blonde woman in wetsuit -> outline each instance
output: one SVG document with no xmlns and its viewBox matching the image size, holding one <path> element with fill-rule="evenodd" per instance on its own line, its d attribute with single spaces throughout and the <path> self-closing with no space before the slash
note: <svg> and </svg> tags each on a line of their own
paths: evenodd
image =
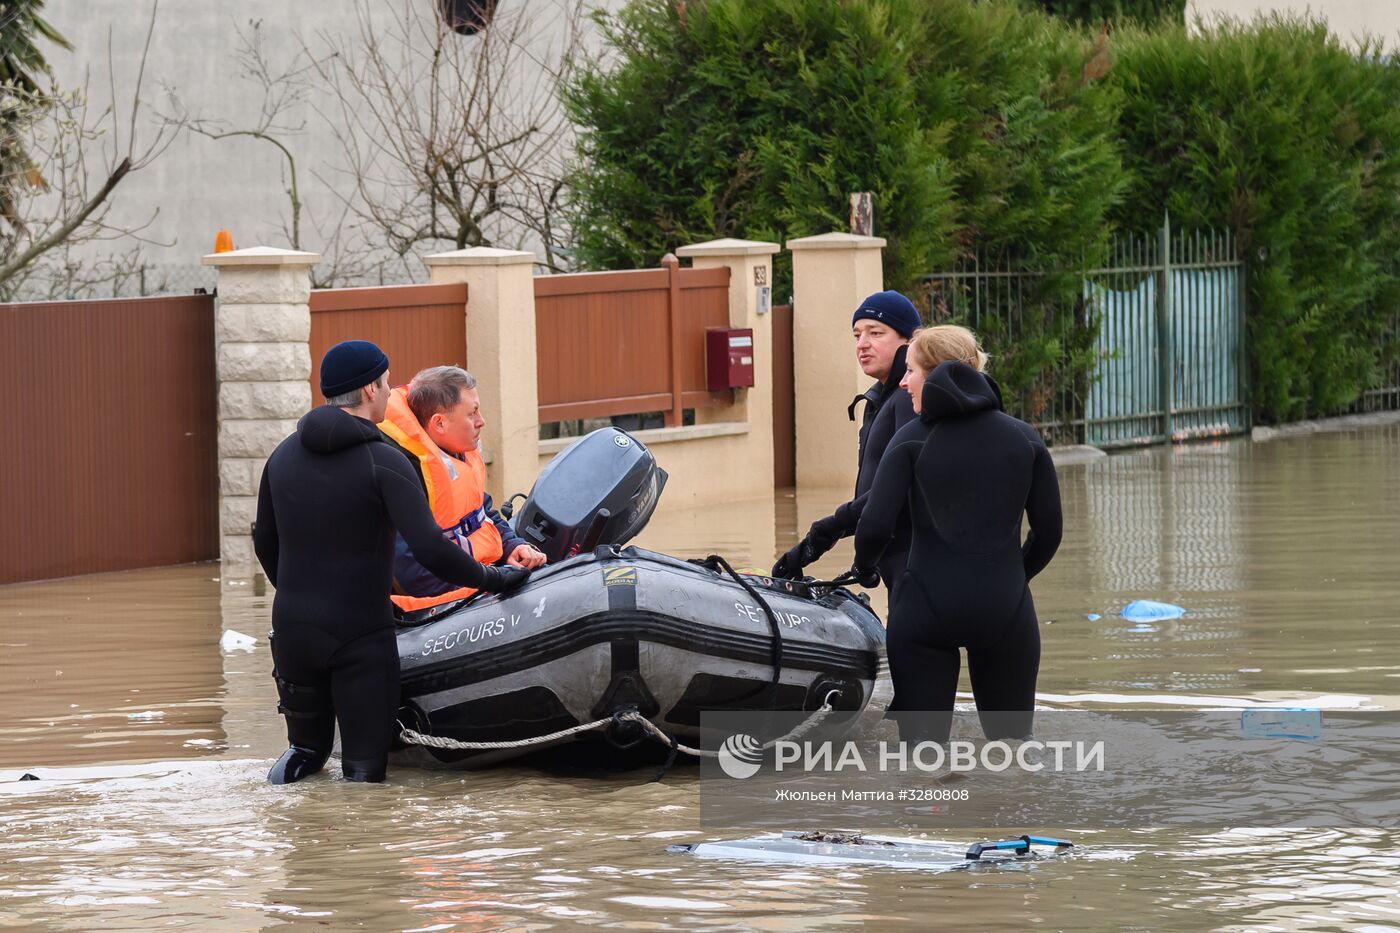
<svg viewBox="0 0 1400 933">
<path fill-rule="evenodd" d="M 910 345 L 904 382 L 919 416 L 896 433 L 883 457 L 855 534 L 855 570 L 870 581 L 901 513 L 907 509 L 912 526 L 911 555 L 890 604 L 886 644 L 895 693 L 891 711 L 952 712 L 960 668 L 960 649 L 966 649 L 972 692 L 988 738 L 1014 738 L 1030 735 L 1040 652 L 1038 624 L 1027 582 L 1048 564 L 1060 544 L 1062 523 L 1058 483 L 1048 450 L 1033 427 L 1004 413 L 995 384 L 983 374 L 986 358 L 970 330 L 944 324 L 917 331 Z M 947 741 L 949 721 L 946 717 L 900 718 L 904 739 Z M 1030 532 L 1022 544 L 1022 514 L 1029 520 Z"/>
</svg>

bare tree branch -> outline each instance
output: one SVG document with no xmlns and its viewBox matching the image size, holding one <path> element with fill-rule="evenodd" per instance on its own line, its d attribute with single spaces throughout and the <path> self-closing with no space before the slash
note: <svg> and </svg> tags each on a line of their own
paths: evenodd
<svg viewBox="0 0 1400 933">
<path fill-rule="evenodd" d="M 246 29 L 235 26 L 239 40 L 237 56 L 243 76 L 258 85 L 262 92 L 259 115 L 251 126 L 234 127 L 227 120 L 190 114 L 181 104 L 177 88 L 167 87 L 168 95 L 177 107 L 177 114 L 169 119 L 184 124 L 193 132 L 213 140 L 246 137 L 269 143 L 279 151 L 286 168 L 290 211 L 290 244 L 293 249 L 303 249 L 301 231 L 302 200 L 296 158 L 287 139 L 304 134 L 305 122 L 293 123 L 286 121 L 288 114 L 304 104 L 310 90 L 307 77 L 314 69 L 314 62 L 304 62 L 299 54 L 293 64 L 285 68 L 275 68 L 264 51 L 260 21 L 253 20 Z"/>
<path fill-rule="evenodd" d="M 557 95 L 558 84 L 575 61 L 582 39 L 582 0 L 554 0 L 558 15 L 521 7 L 499 11 L 485 29 L 470 38 L 455 34 L 440 18 L 423 16 L 421 5 L 401 0 L 388 22 L 381 6 L 356 0 L 358 36 L 319 36 L 332 53 L 317 58 L 321 85 L 331 91 L 332 102 L 320 111 L 344 154 L 343 175 L 353 191 L 344 201 L 371 240 L 379 237 L 390 251 L 408 261 L 410 251 L 429 243 L 460 248 L 508 241 L 542 249 L 550 270 L 558 268 L 563 231 L 558 206 L 571 132 Z"/>
<path fill-rule="evenodd" d="M 40 255 L 66 241 L 108 197 L 122 179 L 130 172 L 132 165 L 130 158 L 125 157 L 94 196 L 75 213 L 63 220 L 44 237 L 35 241 L 22 253 L 0 266 L 0 281 L 4 281 L 29 264 Z"/>
</svg>

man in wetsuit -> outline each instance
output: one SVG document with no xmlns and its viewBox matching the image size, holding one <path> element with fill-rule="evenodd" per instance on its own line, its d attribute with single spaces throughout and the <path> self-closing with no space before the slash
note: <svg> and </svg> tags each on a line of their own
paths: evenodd
<svg viewBox="0 0 1400 933">
<path fill-rule="evenodd" d="M 882 456 L 894 433 L 915 417 L 910 397 L 899 386 L 905 372 L 907 343 L 922 321 L 912 301 L 897 291 L 889 290 L 874 294 L 863 301 L 853 314 L 852 329 L 857 360 L 863 372 L 877 381 L 864 393 L 854 399 L 848 409 L 848 417 L 854 422 L 856 406 L 865 401 L 859 433 L 858 470 L 854 498 L 838 507 L 833 514 L 813 522 L 807 535 L 777 561 L 772 570 L 772 576 L 794 579 L 844 537 L 854 533 Z M 890 543 L 879 563 L 880 574 L 887 587 L 892 587 L 898 578 L 908 554 L 909 527 L 906 519 L 895 522 Z"/>
<path fill-rule="evenodd" d="M 390 591 L 396 528 L 420 562 L 444 581 L 499 593 L 521 585 L 530 573 L 521 567 L 485 567 L 444 537 L 429 508 L 415 470 L 403 454 L 386 443 L 376 424 L 383 419 L 389 396 L 386 355 L 368 341 L 346 341 L 328 350 L 321 367 L 321 387 L 328 403 L 312 410 L 270 456 L 262 475 L 253 537 L 256 554 L 269 581 L 277 588 L 272 611 L 274 675 L 291 745 L 269 772 L 270 783 L 290 783 L 320 771 L 331 752 L 337 720 L 341 730 L 343 774 L 348 780 L 378 782 L 385 777 L 399 697 L 399 666 Z"/>
<path fill-rule="evenodd" d="M 1035 428 L 1004 413 L 996 386 L 978 370 L 985 358 L 971 337 L 970 350 L 954 358 L 924 351 L 937 343 L 938 332 L 965 329 L 948 327 L 921 331 L 910 350 L 907 387 L 920 398 L 919 415 L 890 440 L 856 530 L 854 569 L 865 585 L 875 585 L 877 565 L 888 546 L 900 515 L 907 514 L 912 524 L 912 543 L 906 569 L 892 596 L 887 628 L 887 649 L 895 695 L 889 710 L 951 713 L 960 670 L 960 648 L 966 648 L 972 690 L 987 738 L 1021 738 L 1031 731 L 1040 648 L 1039 628 L 1028 581 L 1047 566 L 1059 546 L 1062 530 L 1061 504 L 1054 464 Z M 947 717 L 899 717 L 904 741 L 947 741 L 950 721 Z M 1023 512 L 1031 529 L 1023 545 L 1021 534 Z"/>
</svg>

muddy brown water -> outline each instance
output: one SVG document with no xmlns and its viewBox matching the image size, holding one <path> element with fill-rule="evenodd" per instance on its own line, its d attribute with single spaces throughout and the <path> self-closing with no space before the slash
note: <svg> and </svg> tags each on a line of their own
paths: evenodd
<svg viewBox="0 0 1400 933">
<path fill-rule="evenodd" d="M 395 770 L 388 785 L 363 788 L 327 776 L 282 789 L 262 783 L 267 766 L 282 749 L 265 639 L 271 595 L 256 581 L 223 579 L 216 564 L 0 588 L 0 923 L 17 929 L 128 930 L 374 929 L 416 931 L 604 927 L 631 930 L 917 928 L 945 925 L 979 929 L 1400 929 L 1400 834 L 1380 829 L 1078 832 L 1078 855 L 1009 868 L 930 874 L 850 867 L 828 869 L 705 861 L 664 852 L 669 843 L 738 836 L 700 828 L 695 770 L 680 768 L 660 784 L 645 783 L 651 772 L 575 778 L 512 766 L 473 774 Z M 1396 547 L 1400 510 L 1400 427 L 1257 443 L 1234 441 L 1131 453 L 1061 470 L 1067 532 L 1062 552 L 1033 588 L 1045 643 L 1038 691 L 1047 706 L 1171 708 L 1282 700 L 1340 707 L 1400 709 L 1400 575 Z M 686 557 L 719 551 L 738 566 L 767 565 L 836 496 L 830 492 L 701 510 L 672 501 L 637 543 Z M 1135 597 L 1173 601 L 1189 609 L 1182 620 L 1143 625 L 1121 620 L 1117 610 Z M 259 637 L 251 654 L 219 650 L 224 628 Z M 816 571 L 835 575 L 849 564 L 848 544 L 823 560 Z M 972 833 L 949 831 L 935 836 L 964 844 Z"/>
</svg>

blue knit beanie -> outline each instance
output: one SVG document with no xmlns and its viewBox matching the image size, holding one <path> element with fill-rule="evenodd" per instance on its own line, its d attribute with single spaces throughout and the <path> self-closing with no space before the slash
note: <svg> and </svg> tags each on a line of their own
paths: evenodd
<svg viewBox="0 0 1400 933">
<path fill-rule="evenodd" d="M 893 290 L 887 290 L 872 295 L 865 299 L 854 313 L 852 320 L 852 326 L 861 319 L 872 319 L 890 327 L 907 339 L 921 326 L 921 318 L 913 303 L 905 295 Z"/>
<path fill-rule="evenodd" d="M 322 361 L 320 372 L 320 384 L 323 397 L 332 398 L 366 386 L 378 379 L 389 367 L 388 357 L 372 342 L 361 340 L 349 340 L 337 344 L 327 351 Z"/>
</svg>

